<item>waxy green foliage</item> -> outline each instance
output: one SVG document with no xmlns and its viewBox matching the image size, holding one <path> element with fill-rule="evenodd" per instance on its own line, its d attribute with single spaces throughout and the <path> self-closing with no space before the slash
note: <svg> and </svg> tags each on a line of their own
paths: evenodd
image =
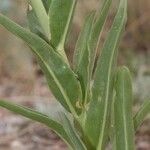
<svg viewBox="0 0 150 150">
<path fill-rule="evenodd" d="M 48 84 L 53 93 L 62 104 L 66 109 L 71 111 L 72 110 L 74 114 L 80 109 L 76 107 L 76 103 L 80 100 L 82 99 L 82 97 L 80 85 L 74 73 L 73 72 L 63 60 L 59 54 L 55 52 L 55 50 L 46 42 L 34 34 L 21 27 L 10 20 L 1 14 L 0 15 L 0 21 L 1 25 L 5 25 L 6 28 L 11 32 L 25 41 L 31 49 L 36 56 L 40 62 L 41 67 L 43 71 L 44 72 L 48 82 Z M 68 82 L 68 78 L 69 80 L 71 82 Z M 75 112 L 74 108 L 75 109 L 77 110 Z M 73 92 L 76 91 L 77 93 Z M 60 69 L 55 69 L 58 68 Z"/>
<path fill-rule="evenodd" d="M 111 141 L 114 150 L 134 150 L 134 135 L 137 129 L 143 121 L 145 117 L 150 111 L 150 101 L 145 102 L 135 116 L 133 116 L 132 108 L 133 102 L 132 82 L 129 70 L 125 67 L 120 67 L 117 71 L 117 58 L 119 42 L 123 33 L 127 19 L 127 0 L 120 0 L 115 18 L 103 45 L 100 55 L 96 59 L 98 46 L 102 31 L 108 16 L 112 0 L 104 0 L 101 6 L 101 8 L 88 14 L 80 33 L 76 45 L 73 60 L 73 67 L 72 69 L 65 52 L 65 47 L 66 41 L 72 21 L 77 0 L 27 0 L 28 4 L 27 15 L 28 23 L 30 31 L 15 23 L 0 13 L 0 24 L 12 33 L 24 41 L 29 47 L 36 57 L 39 64 L 47 80 L 50 89 L 57 101 L 61 104 L 65 111 L 58 110 L 59 117 L 51 117 L 28 108 L 13 104 L 4 100 L 0 100 L 0 106 L 28 118 L 39 122 L 47 126 L 62 138 L 69 148 L 75 150 L 105 150 L 107 144 Z"/>
<path fill-rule="evenodd" d="M 94 19 L 93 21 L 95 13 L 93 12 L 86 17 L 85 23 L 82 30 L 80 34 L 75 48 L 74 59 L 74 69 L 77 74 L 78 74 L 79 80 L 80 80 L 83 92 L 83 96 L 84 96 L 83 102 L 86 102 L 90 86 L 90 72 L 89 68 L 90 62 L 89 56 L 90 58 L 90 51 L 88 45 L 90 37 L 92 30 Z"/>
<path fill-rule="evenodd" d="M 65 44 L 67 35 L 69 30 L 72 19 L 73 13 L 74 13 L 74 9 L 76 5 L 76 0 L 52 0 L 51 3 L 49 11 L 49 21 L 51 36 L 51 43 L 62 56 L 65 59 L 67 59 L 66 56 L 64 49 Z"/>
<path fill-rule="evenodd" d="M 38 19 L 39 23 L 41 26 L 43 30 L 45 35 L 46 35 L 48 39 L 50 39 L 50 35 L 49 24 L 49 19 L 44 6 L 42 1 L 40 0 L 35 0 L 37 1 L 33 0 L 28 0 L 29 4 L 31 5 L 33 10 L 34 10 L 34 12 Z"/>
<path fill-rule="evenodd" d="M 132 86 L 132 81 L 131 79 L 129 70 L 125 67 L 123 67 L 118 70 L 115 83 L 115 87 L 116 93 L 114 105 L 114 126 L 116 135 L 115 136 L 115 144 L 116 150 L 121 150 L 119 149 L 126 150 L 133 150 L 134 148 L 134 130 L 132 112 L 133 97 Z"/>
<path fill-rule="evenodd" d="M 108 136 L 109 132 L 108 131 L 109 118 L 110 114 L 113 92 L 113 82 L 114 68 L 116 60 L 117 50 L 119 40 L 126 21 L 126 5 L 127 7 L 126 1 L 121 1 L 120 4 L 117 14 L 115 18 L 112 26 L 109 32 L 103 47 L 97 63 L 97 67 L 94 76 L 94 82 L 92 88 L 92 101 L 89 107 L 86 124 L 85 124 L 87 132 L 93 143 L 93 144 L 97 144 L 99 141 L 99 147 L 102 147 L 101 148 L 106 144 L 102 142 L 106 141 L 102 139 L 104 139 Z M 95 122 L 92 127 L 89 123 L 92 119 L 94 115 L 95 120 L 92 120 Z"/>
</svg>

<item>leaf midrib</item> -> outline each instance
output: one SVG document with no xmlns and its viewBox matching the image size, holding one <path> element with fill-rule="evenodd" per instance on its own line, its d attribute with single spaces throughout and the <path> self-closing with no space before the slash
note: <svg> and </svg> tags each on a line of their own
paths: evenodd
<svg viewBox="0 0 150 150">
<path fill-rule="evenodd" d="M 68 20 L 66 25 L 65 28 L 64 32 L 63 33 L 63 37 L 62 35 L 61 40 L 58 45 L 56 49 L 58 50 L 56 51 L 64 50 L 64 45 L 66 38 L 66 37 L 70 23 L 70 22 L 72 15 L 76 2 L 76 0 L 73 0 L 73 2 L 71 8 L 70 7 L 71 12 L 69 14 Z"/>
<path fill-rule="evenodd" d="M 102 127 L 101 131 L 102 131 L 99 138 L 98 149 L 101 149 L 103 141 L 104 133 L 105 126 L 106 122 L 107 114 L 108 105 L 109 95 L 110 79 L 111 75 L 111 67 L 113 60 L 113 58 L 115 51 L 117 43 L 118 40 L 117 40 L 119 36 L 120 36 L 121 30 L 119 30 L 120 32 L 117 33 L 119 33 L 117 37 L 115 42 L 115 46 L 113 50 L 113 52 L 111 56 L 111 60 L 109 64 L 109 68 L 108 73 L 107 83 L 106 88 L 107 86 L 106 91 L 106 97 L 104 101 L 105 102 L 104 107 L 104 118 L 103 116 L 104 120 L 102 122 Z M 123 29 L 122 28 L 123 23 L 124 25 L 124 17 L 122 20 L 122 24 L 121 24 L 119 29 Z M 125 15 L 124 16 L 125 18 Z"/>
<path fill-rule="evenodd" d="M 122 107 L 123 113 L 123 123 L 124 129 L 123 127 L 124 131 L 124 135 L 123 133 L 125 141 L 125 150 L 128 150 L 128 143 L 127 136 L 128 138 L 127 134 L 127 130 L 126 121 L 127 123 L 126 119 L 127 118 L 126 115 L 125 107 L 126 109 L 125 102 L 125 88 L 124 90 L 125 86 L 125 80 L 123 80 L 123 84 L 122 87 L 123 89 L 122 94 L 123 98 L 122 96 L 123 103 Z"/>
<path fill-rule="evenodd" d="M 36 54 L 41 60 L 45 65 L 47 69 L 50 73 L 54 80 L 61 92 L 63 96 L 66 101 L 67 104 L 70 109 L 70 110 L 74 116 L 77 116 L 77 114 L 70 101 L 68 96 L 59 82 L 59 81 L 53 72 L 44 60 L 39 54 L 38 52 L 37 52 L 33 49 Z"/>
</svg>

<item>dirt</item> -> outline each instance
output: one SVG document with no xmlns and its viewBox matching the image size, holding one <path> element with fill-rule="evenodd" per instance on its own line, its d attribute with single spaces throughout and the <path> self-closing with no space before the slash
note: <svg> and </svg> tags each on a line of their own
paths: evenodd
<svg viewBox="0 0 150 150">
<path fill-rule="evenodd" d="M 55 150 L 65 150 L 67 149 L 66 145 L 56 134 L 46 127 L 40 124 L 14 114 L 4 109 L 0 109 L 0 150 Z M 1 77 L 0 84 L 0 97 L 6 99 L 8 99 L 16 103 L 17 103 L 30 107 L 34 107 L 42 104 L 43 102 L 43 107 L 49 100 L 50 102 L 53 98 L 54 99 L 50 93 L 42 76 L 38 77 L 37 76 L 35 82 L 31 82 L 24 80 L 16 79 L 12 79 L 5 77 Z M 150 119 L 149 119 L 144 122 L 142 126 L 136 134 L 135 142 L 136 144 L 136 149 L 139 150 L 150 150 Z"/>
</svg>

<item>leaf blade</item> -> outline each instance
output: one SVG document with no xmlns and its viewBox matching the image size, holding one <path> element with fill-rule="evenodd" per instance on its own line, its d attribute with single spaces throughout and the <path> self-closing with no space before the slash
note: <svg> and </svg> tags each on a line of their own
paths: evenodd
<svg viewBox="0 0 150 150">
<path fill-rule="evenodd" d="M 62 125 L 55 121 L 51 119 L 47 116 L 43 114 L 28 108 L 21 106 L 13 104 L 13 103 L 1 100 L 0 101 L 0 106 L 5 108 L 13 112 L 23 116 L 30 119 L 41 123 L 49 127 L 50 128 L 65 141 L 68 146 L 72 146 L 72 141 L 71 143 L 70 139 L 64 129 Z"/>
<path fill-rule="evenodd" d="M 90 38 L 91 38 L 89 42 L 89 48 L 91 52 L 90 53 L 90 67 L 91 77 L 92 79 L 92 75 L 94 64 L 97 51 L 97 49 L 101 35 L 102 30 L 103 28 L 108 15 L 109 11 L 112 1 L 113 0 L 104 0 L 102 6 L 98 12 L 97 11 L 98 16 L 95 16 L 96 18 L 95 24 L 93 26 L 93 33 L 92 33 Z"/>
<path fill-rule="evenodd" d="M 75 75 L 69 67 L 63 60 L 60 56 L 60 55 L 55 52 L 50 45 L 40 38 L 34 34 L 26 30 L 15 23 L 6 17 L 1 14 L 0 15 L 0 24 L 4 26 L 6 29 L 26 42 L 33 52 L 41 62 L 40 65 L 42 65 L 41 68 L 46 75 L 47 79 L 49 83 L 49 86 L 54 95 L 63 106 L 69 111 L 73 112 L 74 115 L 78 115 L 75 113 L 79 113 L 80 109 L 76 107 L 76 103 L 82 99 L 82 94 L 80 85 Z M 73 92 L 76 91 L 77 93 Z M 69 83 L 68 81 L 69 78 Z"/>
<path fill-rule="evenodd" d="M 93 144 L 96 145 L 98 144 L 98 150 L 100 150 L 104 148 L 106 141 L 108 137 L 109 120 L 112 100 L 113 92 L 113 82 L 114 68 L 116 61 L 117 53 L 117 49 L 120 38 L 126 22 L 127 2 L 126 0 L 121 0 L 119 8 L 115 18 L 112 26 L 109 32 L 106 40 L 102 49 L 101 55 L 99 56 L 96 71 L 95 70 L 94 82 L 92 88 L 92 101 L 87 112 L 87 121 L 85 129 L 88 134 L 89 138 L 91 138 Z M 92 119 L 95 122 L 90 127 L 90 123 Z"/>
<path fill-rule="evenodd" d="M 87 95 L 89 90 L 90 82 L 90 74 L 89 70 L 90 60 L 90 50 L 88 48 L 88 44 L 91 33 L 91 31 L 93 24 L 95 12 L 92 12 L 86 17 L 85 22 L 78 39 L 75 50 L 74 57 L 74 69 L 75 71 L 78 75 L 79 80 L 81 83 L 83 94 L 84 100 L 82 101 L 86 103 Z"/>
<path fill-rule="evenodd" d="M 69 28 L 72 20 L 72 16 L 74 12 L 74 9 L 76 4 L 76 0 L 64 0 L 66 1 L 58 0 L 52 0 L 49 12 L 49 21 L 51 33 L 51 42 L 52 44 L 60 54 L 64 57 L 67 57 L 65 56 L 64 47 L 65 43 Z"/>
<path fill-rule="evenodd" d="M 39 23 L 38 18 L 37 18 L 35 13 L 32 9 L 31 11 L 28 7 L 27 14 L 28 26 L 31 32 L 38 35 L 39 36 L 46 41 L 48 41 L 47 37 L 44 35 L 44 32 L 40 24 Z"/>
<path fill-rule="evenodd" d="M 130 74 L 130 72 L 127 67 L 123 67 L 119 69 L 118 70 L 118 71 L 115 84 L 116 96 L 114 106 L 114 119 L 115 137 L 115 150 L 121 150 L 119 149 L 126 150 L 134 150 L 134 130 L 132 114 L 133 97 L 132 92 L 133 94 L 132 87 L 132 82 Z"/>
<path fill-rule="evenodd" d="M 41 0 L 35 0 L 37 1 L 33 0 L 28 0 L 28 1 L 31 5 L 36 15 L 41 26 L 42 27 L 46 37 L 50 40 L 50 32 L 49 23 L 49 19 L 45 9 Z"/>
</svg>

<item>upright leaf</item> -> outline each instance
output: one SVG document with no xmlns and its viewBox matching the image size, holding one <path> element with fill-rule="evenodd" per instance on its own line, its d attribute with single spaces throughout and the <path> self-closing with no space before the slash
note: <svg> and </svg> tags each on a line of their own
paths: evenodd
<svg viewBox="0 0 150 150">
<path fill-rule="evenodd" d="M 25 117 L 41 123 L 45 125 L 51 129 L 58 135 L 67 143 L 69 147 L 73 147 L 74 146 L 72 142 L 64 129 L 62 125 L 55 121 L 51 119 L 47 116 L 43 114 L 38 112 L 22 106 L 16 105 L 6 101 L 0 100 L 0 106 L 5 108 L 13 112 L 21 115 Z"/>
<path fill-rule="evenodd" d="M 72 19 L 72 15 L 73 15 L 76 2 L 76 0 L 52 0 L 51 3 L 49 13 L 49 19 L 51 35 L 51 42 L 52 44 L 61 55 L 66 59 L 65 56 L 64 47 L 66 39 L 68 32 Z"/>
<path fill-rule="evenodd" d="M 91 77 L 92 75 L 93 69 L 96 55 L 97 51 L 97 49 L 101 35 L 102 30 L 105 22 L 108 15 L 109 11 L 112 1 L 113 0 L 103 0 L 103 2 L 102 6 L 98 12 L 97 13 L 95 17 L 96 17 L 95 20 L 96 18 L 95 24 L 93 26 L 93 30 L 90 38 L 89 45 L 88 44 L 90 51 L 90 67 Z"/>
<path fill-rule="evenodd" d="M 90 13 L 90 15 L 88 15 L 85 21 L 85 23 L 82 30 L 80 34 L 75 48 L 74 59 L 74 68 L 76 73 L 77 73 L 82 86 L 82 90 L 84 95 L 84 99 L 88 98 L 87 97 L 90 81 L 89 74 L 90 52 L 89 47 L 88 49 L 88 44 L 90 36 L 93 23 L 94 15 L 96 13 Z"/>
<path fill-rule="evenodd" d="M 47 14 L 45 9 L 41 0 L 28 0 L 28 1 L 31 5 L 38 19 L 39 23 L 41 26 L 43 30 L 46 37 L 50 40 L 50 35 L 49 22 L 49 18 Z"/>
<path fill-rule="evenodd" d="M 144 103 L 141 107 L 140 109 L 134 117 L 134 125 L 135 131 L 136 131 L 143 121 L 146 116 L 150 113 L 150 100 L 148 100 L 145 102 Z"/>
<path fill-rule="evenodd" d="M 2 25 L 11 32 L 26 42 L 33 52 L 36 55 L 40 62 L 41 68 L 45 74 L 50 88 L 52 92 L 54 95 L 58 100 L 67 110 L 72 112 L 74 116 L 78 114 L 75 113 L 80 113 L 80 109 L 76 106 L 76 103 L 80 101 L 82 98 L 82 94 L 80 85 L 77 79 L 76 80 L 76 76 L 60 56 L 60 55 L 55 52 L 50 45 L 40 38 L 34 34 L 26 30 L 10 20 L 6 17 L 1 14 L 0 15 L 0 24 Z"/>
<path fill-rule="evenodd" d="M 125 0 L 121 0 L 119 8 L 115 18 L 112 26 L 102 49 L 101 55 L 98 59 L 97 67 L 95 72 L 94 81 L 92 89 L 92 98 L 93 100 L 90 105 L 87 114 L 87 118 L 86 125 L 85 129 L 89 137 L 93 143 L 93 145 L 97 145 L 98 143 L 98 150 L 100 150 L 104 148 L 106 141 L 108 137 L 108 131 L 110 116 L 112 99 L 113 95 L 113 82 L 114 66 L 116 61 L 118 44 L 119 44 L 120 38 L 126 22 L 127 8 L 127 1 Z M 92 121 L 92 126 L 91 124 Z"/>
<path fill-rule="evenodd" d="M 117 14 L 115 18 L 112 26 L 109 32 L 101 52 L 100 56 L 99 56 L 97 65 L 94 78 L 93 91 L 93 100 L 98 100 L 99 96 L 102 96 L 103 94 L 104 89 L 106 86 L 107 81 L 109 78 L 112 72 L 115 62 L 116 62 L 118 45 L 126 22 L 127 10 L 127 0 L 120 0 L 120 5 Z"/>
<path fill-rule="evenodd" d="M 125 67 L 123 67 L 118 70 L 118 71 L 115 84 L 116 96 L 114 106 L 114 119 L 115 137 L 116 146 L 115 150 L 134 150 L 134 130 L 133 121 L 132 114 L 133 116 L 132 109 L 133 102 L 132 87 L 132 83 L 129 70 Z"/>
</svg>

